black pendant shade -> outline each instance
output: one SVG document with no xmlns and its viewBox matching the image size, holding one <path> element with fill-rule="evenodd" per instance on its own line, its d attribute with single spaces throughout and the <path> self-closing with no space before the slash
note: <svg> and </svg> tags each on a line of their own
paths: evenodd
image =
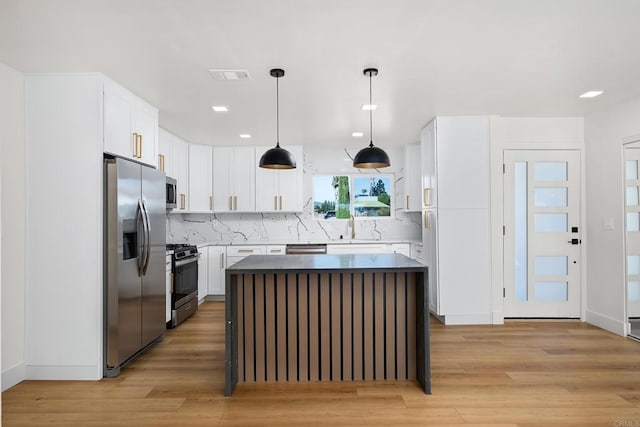
<svg viewBox="0 0 640 427">
<path fill-rule="evenodd" d="M 373 146 L 372 129 L 372 109 L 369 110 L 370 118 L 370 142 L 369 146 L 362 149 L 357 153 L 353 160 L 353 166 L 357 168 L 366 169 L 374 169 L 388 167 L 390 166 L 390 161 L 389 157 L 383 149 Z M 368 76 L 370 81 L 370 97 L 369 104 L 372 105 L 372 88 L 371 83 L 372 77 L 378 74 L 378 70 L 374 68 L 368 68 L 363 71 L 364 75 Z"/>
<path fill-rule="evenodd" d="M 268 150 L 262 155 L 259 161 L 259 167 L 270 169 L 292 169 L 296 168 L 296 162 L 294 156 L 288 151 L 280 147 L 279 140 L 279 90 L 278 79 L 284 76 L 285 72 L 281 69 L 270 69 L 270 75 L 276 78 L 276 95 L 277 103 L 276 101 L 277 117 L 277 142 L 275 147 Z"/>
</svg>

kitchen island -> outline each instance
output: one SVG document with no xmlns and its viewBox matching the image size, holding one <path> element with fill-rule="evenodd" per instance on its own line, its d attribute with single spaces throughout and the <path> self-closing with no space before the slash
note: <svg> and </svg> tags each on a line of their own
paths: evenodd
<svg viewBox="0 0 640 427">
<path fill-rule="evenodd" d="M 426 394 L 431 392 L 429 338 L 429 313 L 427 267 L 403 255 L 397 254 L 343 254 L 333 255 L 251 255 L 226 269 L 225 334 L 225 395 L 230 396 L 238 382 L 308 381 L 417 380 Z"/>
</svg>

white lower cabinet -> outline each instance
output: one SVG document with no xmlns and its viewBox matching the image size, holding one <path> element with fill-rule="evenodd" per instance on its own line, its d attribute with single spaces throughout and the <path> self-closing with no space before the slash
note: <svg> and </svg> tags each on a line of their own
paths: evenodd
<svg viewBox="0 0 640 427">
<path fill-rule="evenodd" d="M 415 243 L 411 243 L 411 253 L 410 257 L 413 259 L 418 261 L 424 263 L 425 260 L 424 253 L 423 245 Z"/>
<path fill-rule="evenodd" d="M 166 322 L 169 322 L 171 319 L 171 294 L 173 282 L 173 278 L 171 262 L 171 255 L 167 255 L 166 258 L 166 309 L 165 314 Z"/>
<path fill-rule="evenodd" d="M 230 266 L 243 259 L 250 255 L 266 255 L 266 246 L 246 246 L 228 246 L 226 252 L 227 256 L 227 260 L 226 267 Z"/>
<path fill-rule="evenodd" d="M 408 257 L 411 257 L 411 249 L 410 244 L 406 243 L 399 243 L 395 244 L 391 244 L 391 249 L 393 253 L 401 254 Z"/>
<path fill-rule="evenodd" d="M 226 246 L 209 246 L 207 259 L 208 267 L 208 295 L 219 296 L 225 296 L 225 268 Z"/>
<path fill-rule="evenodd" d="M 266 248 L 266 255 L 285 255 L 286 253 L 286 245 L 267 245 Z"/>
<path fill-rule="evenodd" d="M 198 261 L 198 299 L 199 303 L 203 302 L 207 294 L 208 290 L 208 257 L 209 247 L 199 247 L 198 250 L 200 257 Z"/>
</svg>

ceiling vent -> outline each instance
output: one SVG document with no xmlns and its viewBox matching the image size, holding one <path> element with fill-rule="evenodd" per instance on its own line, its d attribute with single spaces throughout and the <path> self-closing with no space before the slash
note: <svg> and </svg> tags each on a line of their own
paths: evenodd
<svg viewBox="0 0 640 427">
<path fill-rule="evenodd" d="M 222 81 L 231 80 L 250 80 L 251 78 L 248 70 L 242 70 L 220 69 L 209 69 L 208 71 L 214 80 Z"/>
</svg>

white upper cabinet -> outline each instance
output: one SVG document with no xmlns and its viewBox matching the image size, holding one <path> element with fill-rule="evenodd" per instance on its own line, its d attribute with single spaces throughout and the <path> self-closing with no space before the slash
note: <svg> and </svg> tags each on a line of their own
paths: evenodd
<svg viewBox="0 0 640 427">
<path fill-rule="evenodd" d="M 135 160 L 155 167 L 157 166 L 158 140 L 158 110 L 141 100 L 125 89 L 110 80 L 105 79 L 104 88 L 104 152 Z"/>
<path fill-rule="evenodd" d="M 436 148 L 436 120 L 433 120 L 422 130 L 421 135 L 422 180 L 421 189 L 422 208 L 437 207 L 437 170 L 436 157 L 437 153 Z"/>
<path fill-rule="evenodd" d="M 421 180 L 421 144 L 411 144 L 405 146 L 405 169 L 404 178 L 405 198 L 403 207 L 405 211 L 420 211 L 422 202 L 421 187 L 422 189 Z"/>
<path fill-rule="evenodd" d="M 436 121 L 435 155 L 437 179 L 437 206 L 441 208 L 489 208 L 489 121 L 487 117 L 438 117 Z"/>
<path fill-rule="evenodd" d="M 159 152 L 158 157 L 158 169 L 164 171 L 166 175 L 173 178 L 175 175 L 173 168 L 174 164 L 173 159 L 173 142 L 174 136 L 165 130 L 159 127 L 158 134 L 158 147 Z"/>
<path fill-rule="evenodd" d="M 208 145 L 189 144 L 189 203 L 189 210 L 193 212 L 211 212 L 213 207 L 212 182 L 213 147 Z"/>
<path fill-rule="evenodd" d="M 302 146 L 288 146 L 285 148 L 294 155 L 297 165 L 297 169 L 285 169 L 281 170 L 273 169 L 266 169 L 258 167 L 259 160 L 263 153 L 271 147 L 256 147 L 255 160 L 254 166 L 256 171 L 256 210 L 262 212 L 301 212 L 303 209 L 303 151 Z"/>
<path fill-rule="evenodd" d="M 189 152 L 188 148 L 189 144 L 180 138 L 174 136 L 173 140 L 172 155 L 173 170 L 174 176 L 171 176 L 177 180 L 177 206 L 173 211 L 188 211 L 190 208 L 188 204 L 189 176 Z"/>
<path fill-rule="evenodd" d="M 229 212 L 233 211 L 244 212 L 251 212 L 256 210 L 255 199 L 255 178 L 254 147 L 213 147 L 213 211 L 218 212 Z"/>
</svg>

